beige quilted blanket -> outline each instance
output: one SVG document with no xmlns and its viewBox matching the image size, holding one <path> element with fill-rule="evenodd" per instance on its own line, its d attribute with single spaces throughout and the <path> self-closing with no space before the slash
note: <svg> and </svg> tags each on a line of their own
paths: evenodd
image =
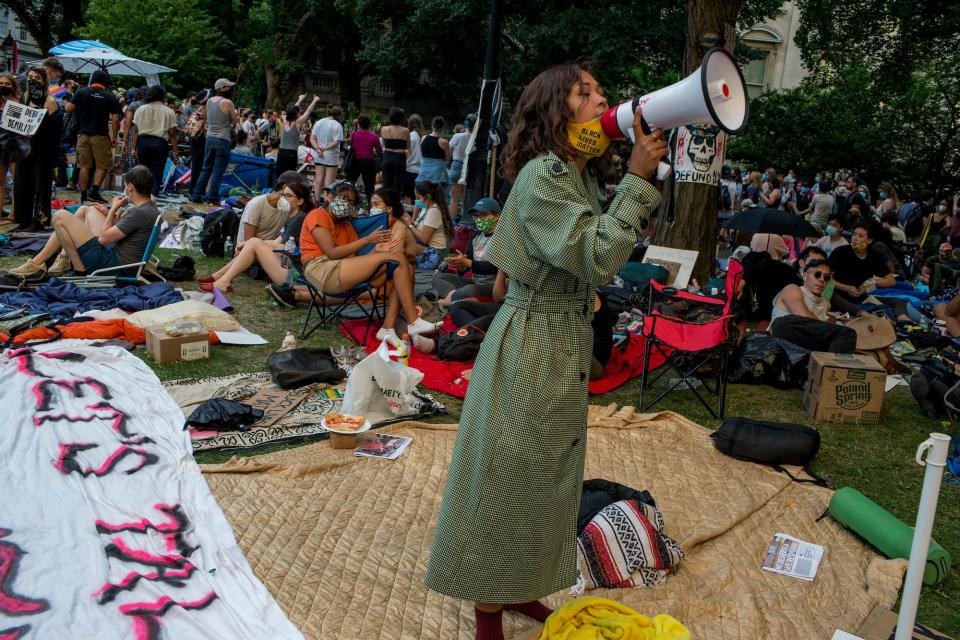
<svg viewBox="0 0 960 640">
<path fill-rule="evenodd" d="M 623 601 L 644 614 L 668 613 L 686 623 L 696 639 L 812 640 L 830 638 L 837 627 L 854 632 L 875 605 L 894 605 L 906 562 L 883 559 L 829 518 L 815 522 L 830 500 L 830 490 L 790 482 L 784 474 L 718 454 L 708 437 L 709 431 L 674 413 L 637 414 L 631 406 L 618 411 L 614 405 L 591 408 L 586 478 L 602 477 L 652 492 L 664 514 L 667 534 L 679 542 L 687 554 L 677 574 L 656 588 L 589 592 Z M 412 446 L 395 462 L 361 458 L 323 443 L 202 468 L 255 572 L 306 637 L 313 639 L 473 639 L 472 605 L 427 590 L 422 582 L 457 426 L 405 423 L 387 428 L 387 432 L 414 436 Z M 783 532 L 825 546 L 825 558 L 812 583 L 764 572 L 758 567 L 775 532 Z M 535 623 L 514 614 L 504 615 L 507 638 L 535 636 Z M 560 592 L 549 599 L 554 606 L 570 595 Z"/>
</svg>

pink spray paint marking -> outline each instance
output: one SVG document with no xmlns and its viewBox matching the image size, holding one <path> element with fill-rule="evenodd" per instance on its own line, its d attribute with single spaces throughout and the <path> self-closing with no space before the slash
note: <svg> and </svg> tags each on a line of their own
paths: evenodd
<svg viewBox="0 0 960 640">
<path fill-rule="evenodd" d="M 101 477 L 111 472 L 120 461 L 129 456 L 139 456 L 140 460 L 139 464 L 125 471 L 129 475 L 158 460 L 157 456 L 142 449 L 132 447 L 122 444 L 109 455 L 99 467 L 95 468 L 89 466 L 82 469 L 76 459 L 76 454 L 89 449 L 99 448 L 99 444 L 86 442 L 77 443 L 60 443 L 60 452 L 54 466 L 64 475 L 68 475 L 72 472 L 76 472 L 85 477 L 92 475 Z"/>
<path fill-rule="evenodd" d="M 172 606 L 178 606 L 186 610 L 199 610 L 209 606 L 218 596 L 213 590 L 206 595 L 197 601 L 175 601 L 168 596 L 164 596 L 152 603 L 133 603 L 120 606 L 119 610 L 125 615 L 132 616 L 134 636 L 135 640 L 160 640 L 160 619 Z"/>
<path fill-rule="evenodd" d="M 112 398 L 110 392 L 104 384 L 90 376 L 73 380 L 57 379 L 45 379 L 37 382 L 33 387 L 32 392 L 37 402 L 36 411 L 47 411 L 51 408 L 50 404 L 53 398 L 53 391 L 47 389 L 50 387 L 59 387 L 72 393 L 75 398 L 82 397 L 82 386 L 88 386 L 102 398 L 108 400 Z"/>
<path fill-rule="evenodd" d="M 0 630 L 0 640 L 18 640 L 24 637 L 31 627 L 31 625 L 25 625 L 14 628 L 11 628 Z"/>
<path fill-rule="evenodd" d="M 111 429 L 121 436 L 127 438 L 132 435 L 126 430 L 125 425 L 129 416 L 125 413 L 106 403 L 99 403 L 83 407 L 93 412 L 87 415 L 73 416 L 66 414 L 47 414 L 33 417 L 34 425 L 38 427 L 47 422 L 57 422 L 61 421 L 76 422 L 92 422 L 96 420 L 112 420 Z M 107 415 L 98 415 L 99 411 Z"/>
<path fill-rule="evenodd" d="M 46 599 L 32 598 L 17 594 L 13 588 L 13 583 L 17 575 L 20 562 L 25 553 L 18 545 L 7 541 L 0 540 L 0 613 L 12 616 L 29 615 L 49 610 L 49 603 Z M 0 529 L 0 538 L 9 535 L 10 531 L 6 529 Z"/>
</svg>

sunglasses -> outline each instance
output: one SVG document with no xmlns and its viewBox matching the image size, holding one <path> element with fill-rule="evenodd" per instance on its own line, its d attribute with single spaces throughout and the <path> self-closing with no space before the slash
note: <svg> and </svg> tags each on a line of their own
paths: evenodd
<svg viewBox="0 0 960 640">
<path fill-rule="evenodd" d="M 814 270 L 809 272 L 808 273 L 817 279 L 826 282 L 831 281 L 832 277 L 831 273 L 827 272 Z"/>
</svg>

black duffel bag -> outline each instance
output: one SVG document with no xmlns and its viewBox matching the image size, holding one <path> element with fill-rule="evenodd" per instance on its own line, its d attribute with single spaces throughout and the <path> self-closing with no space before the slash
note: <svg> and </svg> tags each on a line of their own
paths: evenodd
<svg viewBox="0 0 960 640">
<path fill-rule="evenodd" d="M 329 348 L 318 348 L 299 348 L 286 351 L 281 351 L 271 354 L 268 359 L 268 367 L 273 381 L 282 389 L 288 389 L 297 388 L 315 383 L 335 384 L 343 380 L 346 376 L 346 372 L 339 367 Z"/>
<path fill-rule="evenodd" d="M 748 418 L 734 416 L 726 418 L 720 428 L 711 434 L 715 447 L 722 453 L 738 459 L 766 465 L 786 474 L 794 481 L 809 482 L 826 486 L 826 481 L 815 474 L 809 469 L 809 464 L 817 454 L 821 443 L 819 431 L 806 425 L 753 420 Z M 801 466 L 813 480 L 798 479 L 780 465 Z"/>
<path fill-rule="evenodd" d="M 441 336 L 437 345 L 437 355 L 440 360 L 460 362 L 468 362 L 476 358 L 485 335 L 484 331 L 472 325 L 466 325 L 453 332 L 447 333 Z"/>
</svg>

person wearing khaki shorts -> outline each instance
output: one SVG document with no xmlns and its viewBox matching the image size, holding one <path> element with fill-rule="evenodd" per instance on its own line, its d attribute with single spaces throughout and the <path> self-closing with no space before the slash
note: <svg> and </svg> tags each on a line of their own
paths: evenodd
<svg viewBox="0 0 960 640">
<path fill-rule="evenodd" d="M 322 291 L 334 293 L 343 291 L 340 282 L 340 269 L 342 264 L 342 260 L 332 260 L 325 256 L 321 256 L 312 259 L 304 265 L 305 277 Z"/>
<path fill-rule="evenodd" d="M 78 168 L 104 170 L 112 166 L 113 160 L 111 143 L 108 136 L 90 135 L 81 135 L 78 136 L 77 148 L 78 164 Z"/>
<path fill-rule="evenodd" d="M 75 112 L 78 124 L 77 154 L 79 171 L 78 184 L 82 201 L 92 200 L 104 202 L 99 192 L 99 187 L 113 166 L 113 149 L 119 129 L 121 108 L 116 98 L 109 89 L 110 77 L 106 71 L 98 69 L 92 73 L 90 85 L 79 89 L 63 107 L 68 112 Z M 91 174 L 93 170 L 93 180 L 91 185 Z M 90 186 L 89 199 L 87 190 Z"/>
</svg>

